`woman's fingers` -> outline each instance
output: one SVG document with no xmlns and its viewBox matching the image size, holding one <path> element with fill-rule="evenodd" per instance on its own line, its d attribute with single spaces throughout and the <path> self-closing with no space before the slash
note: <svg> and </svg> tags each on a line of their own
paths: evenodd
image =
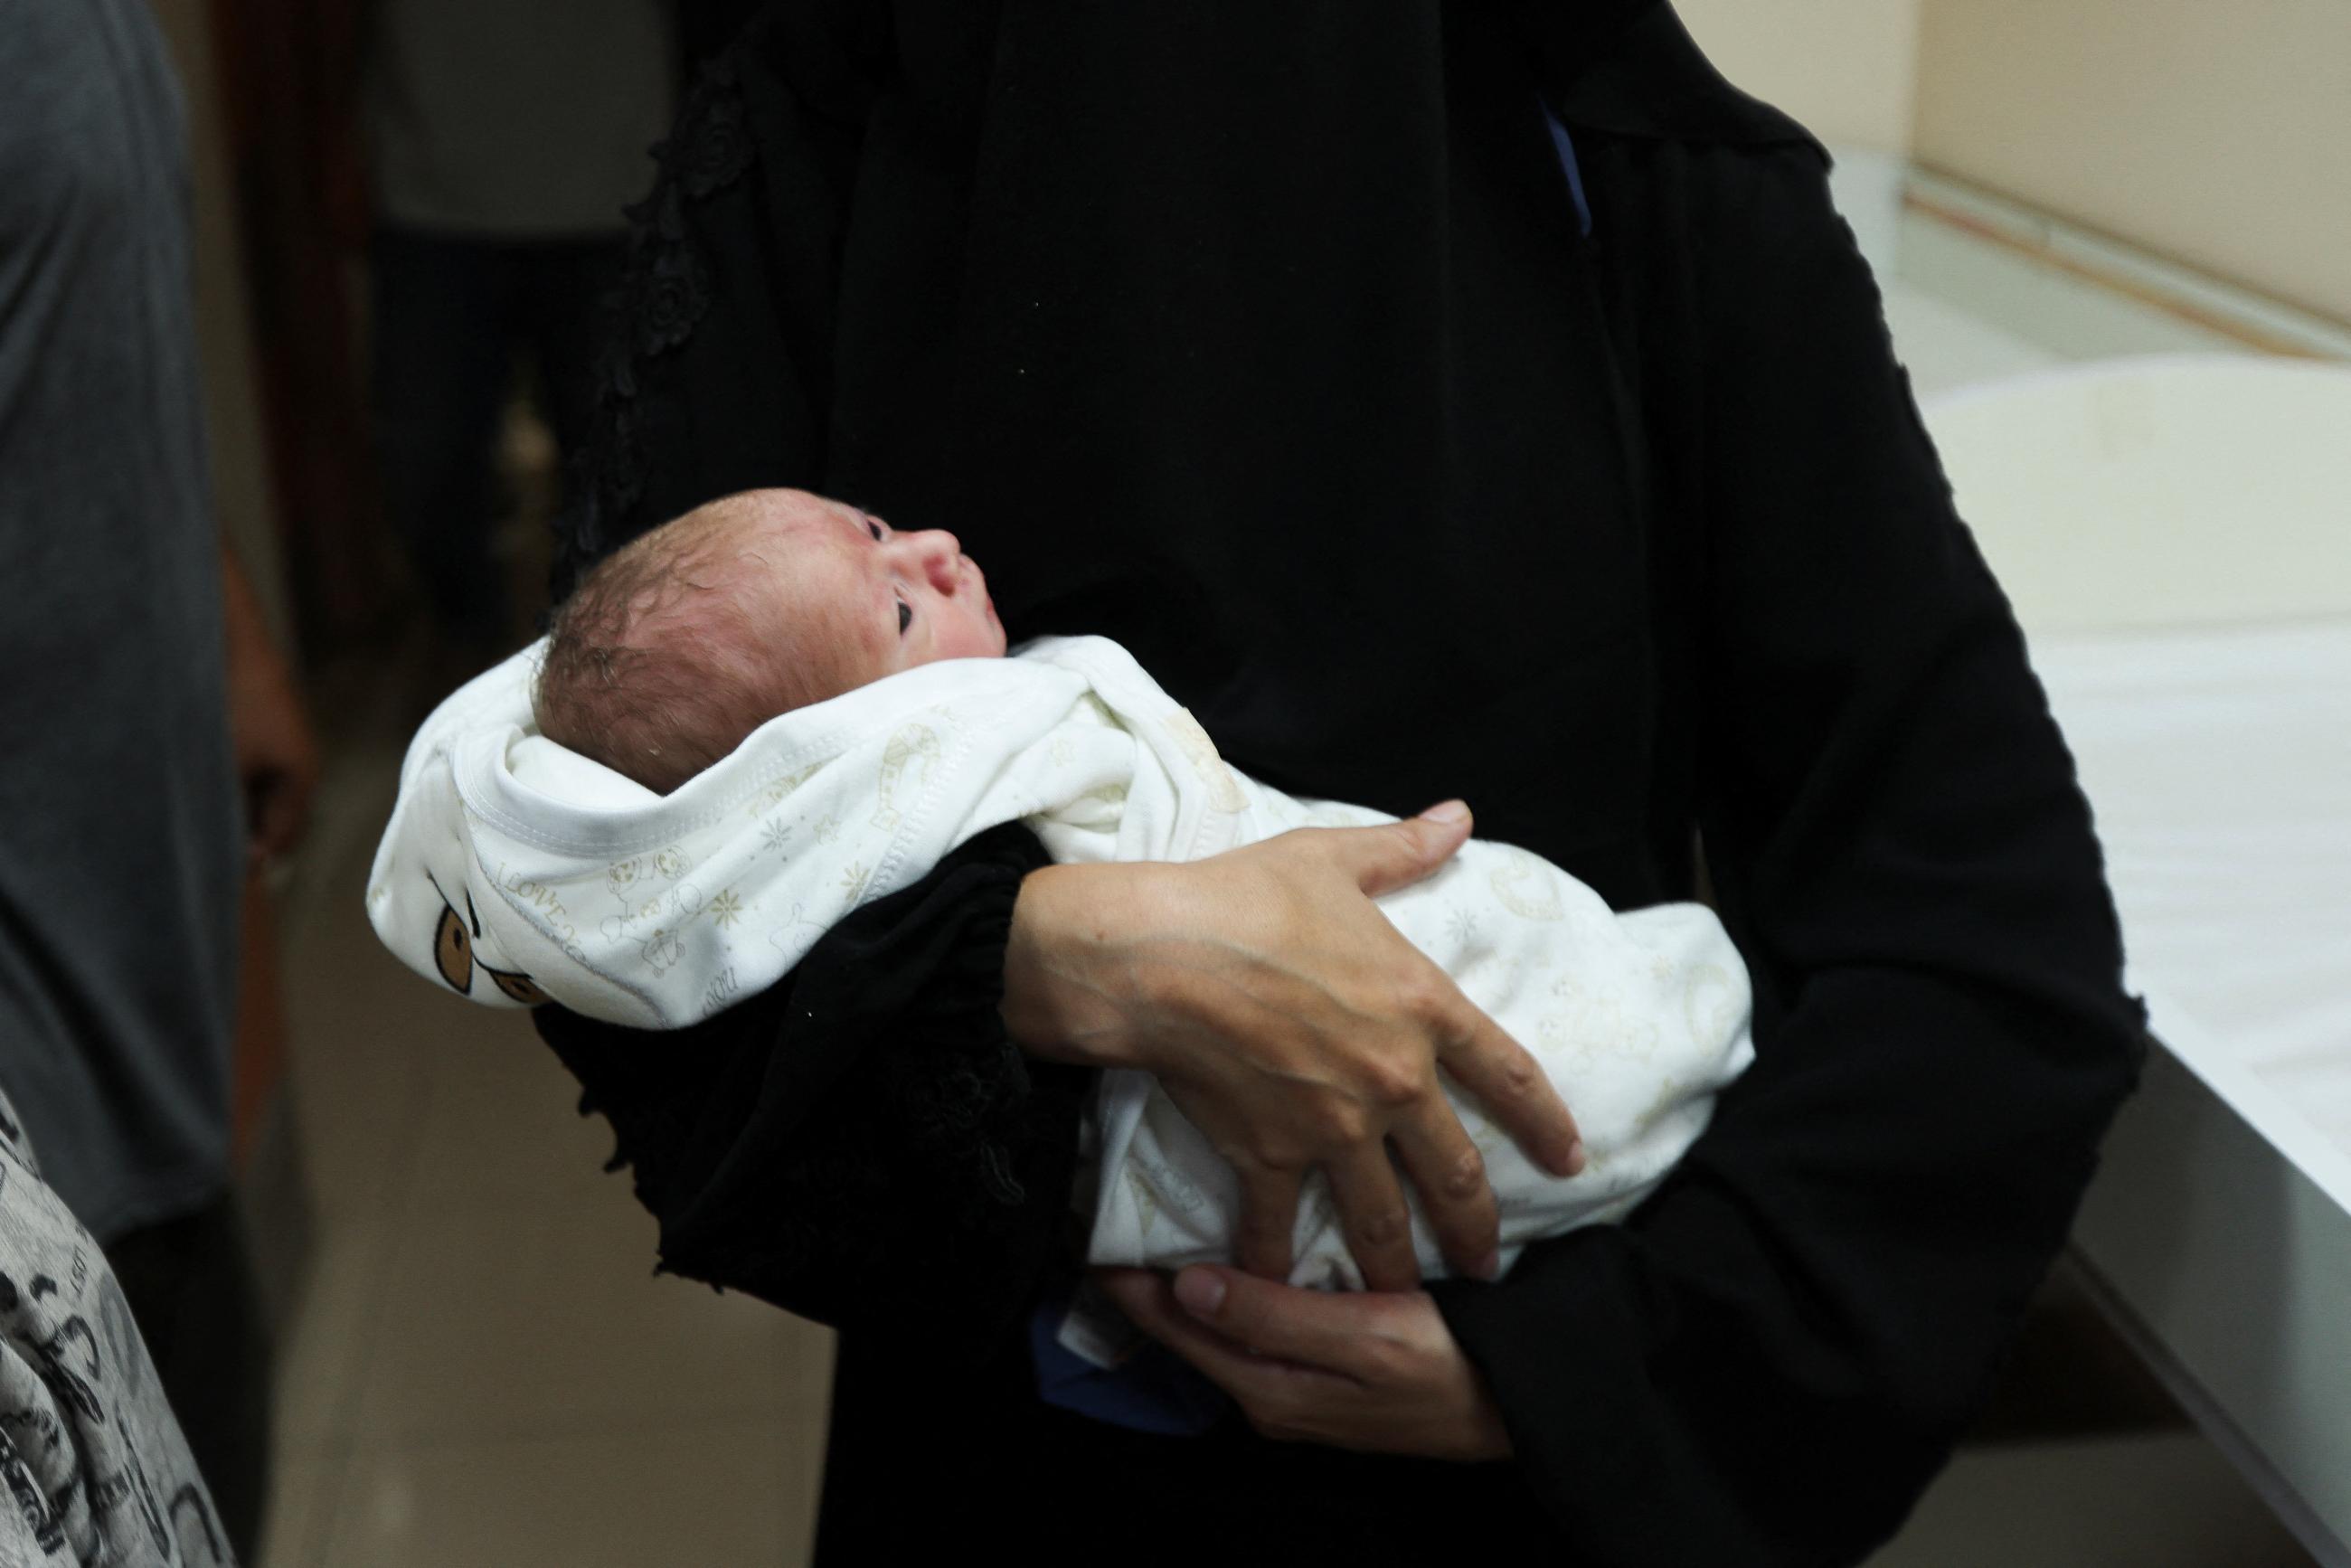
<svg viewBox="0 0 2351 1568">
<path fill-rule="evenodd" d="M 1458 1082 L 1478 1095 L 1493 1116 L 1536 1162 L 1556 1176 L 1572 1176 L 1583 1169 L 1583 1149 L 1573 1117 L 1531 1056 L 1461 993 L 1451 978 L 1421 960 L 1429 972 L 1423 992 L 1430 1000 L 1415 1021 L 1429 1032 L 1438 1059 Z M 1315 831 L 1307 841 L 1337 860 L 1367 896 L 1376 896 L 1432 874 L 1467 841 L 1473 822 L 1468 807 L 1458 800 L 1431 808 L 1420 816 L 1380 827 Z M 1432 1188 L 1422 1180 L 1423 1197 L 1433 1198 Z"/>
<path fill-rule="evenodd" d="M 1438 1061 L 1458 1083 L 1472 1094 L 1531 1158 L 1556 1176 L 1572 1176 L 1583 1171 L 1585 1156 L 1583 1144 L 1573 1114 L 1535 1059 L 1488 1016 L 1464 998 L 1460 1021 L 1438 1050 Z"/>
<path fill-rule="evenodd" d="M 1421 1283 L 1412 1235 L 1411 1216 L 1397 1176 L 1382 1145 L 1372 1145 L 1327 1162 L 1324 1166 L 1348 1248 L 1363 1272 L 1367 1288 L 1375 1291 L 1411 1291 Z"/>
<path fill-rule="evenodd" d="M 1432 807 L 1420 816 L 1374 827 L 1309 830 L 1312 837 L 1305 840 L 1343 866 L 1366 895 L 1374 897 L 1422 880 L 1436 872 L 1458 851 L 1470 836 L 1471 818 L 1468 806 L 1457 800 Z"/>
<path fill-rule="evenodd" d="M 1421 1197 L 1423 1207 L 1440 1250 L 1458 1272 L 1474 1278 L 1491 1278 L 1499 1266 L 1499 1212 L 1482 1156 L 1449 1104 L 1440 1100 L 1424 1106 L 1395 1128 L 1391 1138 L 1405 1170 Z"/>
<path fill-rule="evenodd" d="M 1211 1265 L 1198 1265 L 1182 1270 L 1173 1281 L 1175 1301 L 1201 1326 L 1256 1354 L 1353 1378 L 1364 1378 L 1374 1369 L 1366 1347 L 1376 1336 L 1377 1312 L 1369 1299 L 1360 1293 L 1310 1291 L 1276 1286 Z"/>
<path fill-rule="evenodd" d="M 1235 1239 L 1235 1259 L 1245 1270 L 1270 1281 L 1287 1281 L 1292 1264 L 1292 1242 L 1302 1176 L 1299 1172 L 1237 1162 L 1236 1168 L 1241 1182 L 1241 1199 Z"/>
<path fill-rule="evenodd" d="M 1235 1399 L 1260 1433 L 1282 1440 L 1299 1440 L 1318 1435 L 1314 1429 L 1334 1406 L 1359 1388 L 1354 1379 L 1340 1373 L 1259 1353 L 1206 1326 L 1178 1301 L 1167 1277 L 1141 1270 L 1098 1270 L 1094 1277 L 1105 1293 L 1139 1329 L 1181 1356 Z M 1246 1281 L 1273 1292 L 1290 1289 L 1257 1281 Z"/>
<path fill-rule="evenodd" d="M 1143 1270 L 1097 1270 L 1093 1278 L 1138 1328 L 1183 1357 L 1233 1396 L 1258 1431 L 1276 1439 L 1311 1441 L 1360 1451 L 1405 1453 L 1459 1461 L 1497 1460 L 1511 1457 L 1511 1440 L 1490 1394 L 1427 1295 L 1310 1291 L 1275 1285 L 1211 1265 L 1185 1269 L 1174 1282 Z"/>
</svg>

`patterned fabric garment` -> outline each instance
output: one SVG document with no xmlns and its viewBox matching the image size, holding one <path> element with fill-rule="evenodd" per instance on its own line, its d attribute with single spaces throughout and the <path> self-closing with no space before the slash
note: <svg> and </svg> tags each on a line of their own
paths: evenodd
<svg viewBox="0 0 2351 1568">
<path fill-rule="evenodd" d="M 40 1177 L 5 1092 L 0 1092 L 0 1480 L 5 1480 L 8 1504 L 0 1514 L 0 1568 L 46 1564 L 108 1564 L 111 1568 L 210 1568 L 235 1561 L 122 1293 L 97 1243 Z"/>
<path fill-rule="evenodd" d="M 1226 767 L 1207 732 L 1114 642 L 1042 639 L 1011 658 L 930 664 L 768 721 L 726 758 L 663 797 L 536 735 L 529 703 L 537 649 L 527 649 L 451 697 L 413 742 L 368 891 L 371 916 L 386 945 L 420 973 L 493 1006 L 551 999 L 585 1015 L 643 1028 L 684 1028 L 771 984 L 842 915 L 923 876 L 952 848 L 1000 823 L 1026 821 L 1059 862 L 1191 861 L 1303 826 L 1364 826 L 1395 820 L 1368 808 L 1295 799 Z M 1619 1217 L 1654 1187 L 1708 1124 L 1716 1094 L 1750 1061 L 1749 976 L 1712 911 L 1685 902 L 1614 915 L 1598 894 L 1552 864 L 1511 846 L 1474 840 L 1437 874 L 1379 901 L 1394 923 L 1540 1061 L 1577 1113 L 1590 1163 L 1574 1179 L 1548 1176 L 1471 1103 L 1457 1102 L 1499 1199 L 1504 1260 L 1532 1239 Z M 1146 1073 L 1107 1072 L 1096 1107 L 1100 1179 L 1089 1200 L 1092 1262 L 1167 1268 L 1228 1258 L 1240 1196 L 1233 1171 Z M 1294 1283 L 1340 1288 L 1361 1286 L 1328 1194 L 1316 1177 L 1296 1222 Z M 1425 1274 L 1446 1271 L 1432 1235 L 1416 1212 L 1416 1244 Z"/>
</svg>

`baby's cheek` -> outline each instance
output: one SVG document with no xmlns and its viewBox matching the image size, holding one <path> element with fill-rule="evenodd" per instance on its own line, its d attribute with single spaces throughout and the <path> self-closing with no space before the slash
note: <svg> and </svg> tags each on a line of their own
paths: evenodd
<svg viewBox="0 0 2351 1568">
<path fill-rule="evenodd" d="M 942 626 L 931 657 L 937 659 L 999 657 L 1006 652 L 1002 632 L 982 614 L 968 617 L 957 616 L 951 623 Z"/>
</svg>

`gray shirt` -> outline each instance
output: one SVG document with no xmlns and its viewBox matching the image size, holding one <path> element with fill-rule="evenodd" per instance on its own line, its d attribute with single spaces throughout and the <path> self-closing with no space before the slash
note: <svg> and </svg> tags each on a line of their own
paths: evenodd
<svg viewBox="0 0 2351 1568">
<path fill-rule="evenodd" d="M 647 194 L 655 171 L 647 150 L 667 132 L 673 110 L 674 47 L 665 0 L 374 0 L 364 102 L 377 211 L 395 225 L 486 237 L 554 238 L 619 233 L 622 207 Z"/>
<path fill-rule="evenodd" d="M 0 0 L 0 559 L 9 601 L 0 624 L 0 1071 L 43 1155 L 49 1182 L 99 1239 L 197 1207 L 224 1186 L 243 830 L 227 733 L 219 545 L 211 507 L 193 321 L 190 203 L 182 100 L 147 0 Z"/>
</svg>

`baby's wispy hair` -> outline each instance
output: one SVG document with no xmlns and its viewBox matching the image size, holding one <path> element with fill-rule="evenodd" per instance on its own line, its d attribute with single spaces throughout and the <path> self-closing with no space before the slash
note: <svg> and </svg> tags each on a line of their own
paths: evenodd
<svg viewBox="0 0 2351 1568">
<path fill-rule="evenodd" d="M 758 507 L 750 497 L 731 497 L 697 508 L 632 540 L 588 573 L 553 614 L 546 653 L 532 695 L 541 734 L 665 795 L 727 754 L 761 723 L 808 700 L 775 643 L 787 629 L 757 623 L 759 604 L 737 566 L 751 553 L 740 534 Z"/>
</svg>

